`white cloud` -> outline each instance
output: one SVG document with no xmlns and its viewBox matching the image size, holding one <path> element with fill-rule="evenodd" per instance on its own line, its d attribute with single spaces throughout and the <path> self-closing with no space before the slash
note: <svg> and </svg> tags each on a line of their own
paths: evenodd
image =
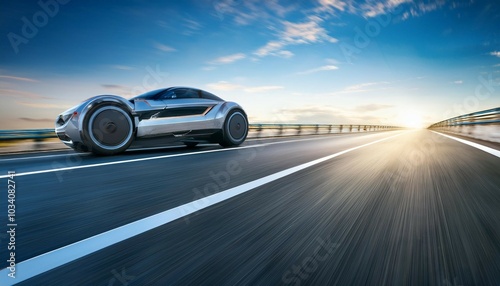
<svg viewBox="0 0 500 286">
<path fill-rule="evenodd" d="M 258 21 L 262 23 L 268 23 L 277 18 L 282 18 L 286 16 L 286 14 L 297 9 L 297 4 L 292 4 L 289 6 L 285 6 L 281 5 L 279 0 L 266 0 L 268 1 L 252 0 L 239 1 L 233 0 L 218 0 L 214 2 L 214 8 L 216 16 L 222 21 L 226 20 L 226 17 L 231 17 L 236 24 L 241 25 L 248 25 L 254 22 Z"/>
<path fill-rule="evenodd" d="M 277 51 L 276 55 L 283 58 L 290 58 L 294 56 L 294 54 L 290 51 L 286 50 L 282 50 L 278 52 Z"/>
<path fill-rule="evenodd" d="M 412 7 L 408 8 L 410 9 L 404 13 L 403 14 L 402 19 L 405 20 L 409 18 L 411 17 L 409 16 L 416 17 L 417 17 L 429 12 L 431 12 L 438 9 L 443 6 L 446 2 L 443 0 L 439 0 L 429 3 L 412 3 Z"/>
<path fill-rule="evenodd" d="M 286 7 L 280 4 L 279 1 L 280 0 L 267 0 L 264 2 L 267 7 L 276 14 L 281 17 L 283 17 L 288 13 L 295 10 L 297 8 L 293 6 Z"/>
<path fill-rule="evenodd" d="M 219 81 L 219 82 L 207 84 L 207 87 L 214 90 L 223 91 L 228 91 L 241 90 L 248 93 L 255 93 L 264 92 L 283 89 L 285 87 L 281 86 L 246 86 L 237 84 L 233 84 L 226 81 Z"/>
<path fill-rule="evenodd" d="M 327 8 L 332 7 L 337 9 L 341 11 L 344 11 L 347 3 L 339 0 L 319 0 L 319 1 L 322 6 Z"/>
<path fill-rule="evenodd" d="M 172 52 L 176 51 L 176 49 L 166 45 L 158 43 L 155 43 L 155 48 L 163 52 Z"/>
<path fill-rule="evenodd" d="M 326 62 L 330 64 L 335 65 L 340 64 L 338 63 L 340 62 L 335 59 L 328 58 L 327 60 L 326 58 Z"/>
<path fill-rule="evenodd" d="M 186 29 L 182 34 L 190 36 L 189 35 L 193 34 L 198 31 L 202 28 L 202 25 L 196 21 L 195 21 L 191 19 L 184 18 L 183 20 L 184 22 L 183 26 L 187 28 Z"/>
<path fill-rule="evenodd" d="M 276 52 L 280 50 L 284 45 L 284 43 L 277 41 L 270 41 L 264 46 L 258 49 L 254 54 L 261 57 L 269 55 L 274 55 L 278 54 Z"/>
<path fill-rule="evenodd" d="M 391 83 L 387 82 L 367 82 L 369 83 L 364 83 L 348 86 L 341 90 L 336 92 L 330 93 L 332 95 L 342 94 L 357 93 L 372 91 L 377 90 L 386 89 L 385 87 L 379 88 L 373 88 L 380 85 L 387 85 Z"/>
<path fill-rule="evenodd" d="M 351 91 L 361 91 L 365 90 L 365 88 L 369 86 L 373 86 L 381 83 L 374 82 L 370 82 L 368 83 L 363 83 L 355 85 L 352 85 L 345 88 L 344 90 Z M 382 82 L 385 84 L 386 84 L 386 82 Z"/>
<path fill-rule="evenodd" d="M 386 105 L 369 105 L 356 107 L 354 110 L 349 110 L 345 108 L 338 108 L 327 105 L 307 105 L 303 106 L 286 107 L 275 111 L 274 113 L 280 115 L 279 122 L 309 124 L 332 124 L 336 125 L 343 124 L 351 124 L 355 125 L 360 124 L 386 124 L 386 118 L 372 114 L 368 114 L 355 110 L 357 109 L 374 110 L 372 111 L 393 107 Z M 353 126 L 353 128 L 357 128 L 357 126 Z"/>
<path fill-rule="evenodd" d="M 359 10 L 363 16 L 370 18 L 375 17 L 379 15 L 386 14 L 393 12 L 397 9 L 399 10 L 401 5 L 405 5 L 405 11 L 401 10 L 401 18 L 405 20 L 411 17 L 417 17 L 429 12 L 431 12 L 440 8 L 446 4 L 445 0 L 422 1 L 402 0 L 385 0 L 380 2 L 374 1 L 367 1 L 363 4 L 360 5 L 359 9 L 350 9 L 354 12 Z M 450 4 L 455 6 L 460 5 L 468 5 L 465 3 L 462 4 L 458 3 L 452 3 Z"/>
<path fill-rule="evenodd" d="M 305 105 L 307 106 L 287 107 L 276 110 L 275 114 L 280 114 L 280 122 L 292 123 L 311 124 L 330 124 L 336 122 L 344 121 L 344 116 L 341 110 L 329 106 L 317 105 Z"/>
<path fill-rule="evenodd" d="M 314 9 L 314 12 L 318 14 L 326 13 L 329 14 L 335 14 L 339 12 L 344 12 L 347 10 L 351 11 L 355 11 L 356 10 L 353 5 L 353 1 L 347 0 L 348 1 L 336 0 L 319 0 L 319 5 L 318 7 Z"/>
<path fill-rule="evenodd" d="M 20 81 L 31 82 L 40 82 L 37 80 L 29 78 L 21 77 L 6 75 L 0 75 L 0 79 L 4 79 Z"/>
<path fill-rule="evenodd" d="M 285 87 L 281 86 L 258 86 L 254 87 L 250 87 L 244 88 L 244 91 L 250 93 L 256 93 L 270 91 L 283 89 Z"/>
<path fill-rule="evenodd" d="M 387 1 L 377 2 L 366 2 L 365 4 L 361 5 L 361 9 L 363 12 L 363 16 L 368 17 L 374 17 L 381 14 L 386 14 L 392 11 L 400 5 L 402 4 L 411 2 L 411 0 L 385 0 Z"/>
<path fill-rule="evenodd" d="M 120 95 L 126 98 L 138 95 L 133 92 L 137 92 L 139 91 L 129 86 L 122 85 L 116 84 L 101 84 L 101 87 L 105 89 L 108 92 L 112 94 Z"/>
<path fill-rule="evenodd" d="M 338 68 L 337 66 L 331 65 L 325 65 L 320 67 L 308 70 L 301 72 L 297 73 L 301 75 L 302 75 L 315 73 L 323 71 L 328 71 L 337 70 Z"/>
<path fill-rule="evenodd" d="M 392 108 L 395 106 L 373 104 L 373 105 L 360 106 L 352 108 L 335 107 L 327 104 L 307 105 L 298 106 L 287 106 L 272 110 L 269 115 L 261 114 L 250 118 L 252 122 L 269 123 L 281 123 L 304 124 L 329 124 L 338 125 L 343 124 L 345 128 L 350 128 L 351 123 L 356 131 L 360 124 L 362 129 L 365 124 L 390 124 L 395 120 L 389 116 L 385 115 L 384 108 Z M 356 109 L 363 109 L 372 110 L 372 113 L 362 112 L 357 111 Z"/>
<path fill-rule="evenodd" d="M 207 86 L 211 89 L 221 91 L 229 91 L 241 89 L 243 88 L 243 86 L 235 84 L 230 83 L 225 81 L 218 81 L 220 82 L 207 84 Z"/>
<path fill-rule="evenodd" d="M 393 105 L 375 104 L 368 104 L 364 105 L 360 105 L 355 108 L 354 111 L 359 112 L 369 112 L 376 111 L 384 109 L 386 109 L 394 107 Z"/>
<path fill-rule="evenodd" d="M 455 84 L 461 84 L 464 82 L 462 80 L 458 80 L 453 82 Z"/>
<path fill-rule="evenodd" d="M 226 56 L 220 57 L 209 62 L 209 64 L 216 65 L 233 63 L 234 62 L 246 58 L 246 55 L 242 53 L 236 53 L 238 54 L 234 54 Z"/>
<path fill-rule="evenodd" d="M 295 23 L 287 21 L 282 21 L 283 29 L 279 34 L 277 40 L 272 40 L 254 52 L 254 54 L 260 57 L 269 56 L 267 55 L 281 56 L 285 55 L 291 57 L 292 53 L 288 51 L 283 50 L 283 48 L 289 45 L 309 44 L 325 42 L 336 43 L 338 40 L 328 35 L 328 34 L 325 28 L 321 27 L 319 23 L 323 21 L 318 17 L 310 17 L 308 21 L 300 23 Z"/>
<path fill-rule="evenodd" d="M 329 36 L 324 28 L 319 25 L 320 18 L 315 18 L 307 22 L 301 23 L 294 23 L 285 21 L 284 26 L 285 28 L 281 36 L 281 38 L 285 43 L 290 44 L 300 44 L 315 43 L 319 42 L 326 41 L 334 43 L 338 41 L 338 40 Z"/>
<path fill-rule="evenodd" d="M 498 57 L 500 57 L 500 51 L 494 51 L 490 53 L 490 55 Z"/>
<path fill-rule="evenodd" d="M 30 107 L 44 109 L 66 109 L 71 107 L 71 105 L 55 104 L 44 103 L 26 102 L 16 102 L 17 104 Z"/>
<path fill-rule="evenodd" d="M 19 98 L 38 99 L 51 99 L 51 97 L 46 97 L 35 93 L 18 90 L 10 89 L 0 89 L 0 97 L 10 97 Z"/>
</svg>

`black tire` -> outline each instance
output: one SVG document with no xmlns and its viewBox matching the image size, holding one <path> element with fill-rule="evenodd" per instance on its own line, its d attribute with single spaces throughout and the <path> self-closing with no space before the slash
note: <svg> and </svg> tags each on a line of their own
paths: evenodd
<svg viewBox="0 0 500 286">
<path fill-rule="evenodd" d="M 95 107 L 88 113 L 84 121 L 83 128 L 86 144 L 92 153 L 99 155 L 111 155 L 123 152 L 129 147 L 133 140 L 134 136 L 134 128 L 132 118 L 126 110 L 120 106 L 112 104 L 103 104 Z"/>
<path fill-rule="evenodd" d="M 188 148 L 192 148 L 196 147 L 199 143 L 197 142 L 183 142 L 186 146 Z"/>
<path fill-rule="evenodd" d="M 248 120 L 246 115 L 241 109 L 236 109 L 229 112 L 224 123 L 222 134 L 222 139 L 219 144 L 224 147 L 238 146 L 244 142 L 248 134 Z"/>
</svg>

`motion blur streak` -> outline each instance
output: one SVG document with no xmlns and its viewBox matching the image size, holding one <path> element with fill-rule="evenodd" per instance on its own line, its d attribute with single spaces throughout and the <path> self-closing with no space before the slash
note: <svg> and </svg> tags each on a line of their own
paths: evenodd
<svg viewBox="0 0 500 286">
<path fill-rule="evenodd" d="M 239 147 L 234 147 L 230 149 L 218 149 L 208 150 L 196 152 L 175 154 L 146 157 L 125 160 L 121 160 L 84 165 L 70 166 L 61 168 L 45 169 L 33 171 L 18 173 L 16 175 L 17 177 L 47 173 L 64 171 L 68 171 L 85 168 L 90 168 L 120 164 L 132 163 L 136 162 L 170 158 L 175 157 L 184 156 L 188 156 L 207 153 L 231 151 L 241 149 L 253 148 L 265 146 L 273 144 L 281 144 L 286 143 L 313 140 L 317 140 L 318 138 L 313 139 L 309 138 L 307 139 L 299 139 L 291 141 L 284 141 L 260 144 L 256 145 L 247 146 Z M 16 158 L 2 159 L 0 162 L 19 160 L 32 159 L 41 159 L 48 158 L 56 156 L 73 156 L 76 154 L 67 154 L 65 155 L 51 155 L 38 157 Z M 9 175 L 1 175 L 0 178 L 7 178 Z M 85 156 L 89 155 L 84 153 L 82 154 L 77 154 L 80 156 Z"/>
<path fill-rule="evenodd" d="M 226 152 L 214 152 L 74 170 L 64 173 L 61 183 L 56 172 L 17 177 L 16 216 L 19 222 L 16 234 L 16 260 L 20 262 L 119 227 L 192 202 L 202 202 L 191 214 L 132 237 L 26 280 L 18 285 L 232 285 L 259 284 L 318 285 L 499 285 L 500 278 L 500 159 L 485 152 L 426 130 L 409 132 L 392 132 L 341 135 L 287 144 L 274 144 Z M 214 204 L 210 196 L 312 161 L 385 138 L 387 140 L 351 151 L 254 188 L 250 191 Z M 116 157 L 81 156 L 79 164 L 97 164 L 105 161 L 134 159 L 177 154 L 178 148 L 127 153 Z M 0 162 L 0 170 L 30 171 L 48 169 L 55 159 L 43 159 Z M 284 139 L 269 139 L 261 142 L 246 142 L 247 146 L 276 142 Z M 2 198 L 0 212 L 6 213 L 6 205 Z M 0 248 L 0 257 L 8 257 L 6 249 Z M 204 146 L 193 152 L 209 150 L 214 147 Z M 0 259 L 1 268 L 7 267 L 5 259 Z M 6 188 L 2 188 L 0 196 L 6 197 Z M 1 278 L 9 284 L 17 280 Z M 5 225 L 0 225 L 1 233 L 5 233 Z"/>
<path fill-rule="evenodd" d="M 58 249 L 52 251 L 17 264 L 20 272 L 15 279 L 20 282 L 50 270 L 94 252 L 165 224 L 210 206 L 226 200 L 276 180 L 344 154 L 373 144 L 393 138 L 402 134 L 402 133 L 381 139 L 349 149 L 294 167 L 285 170 L 212 195 L 148 217 L 111 230 Z M 9 270 L 5 269 L 0 272 L 0 277 L 7 279 Z"/>
</svg>

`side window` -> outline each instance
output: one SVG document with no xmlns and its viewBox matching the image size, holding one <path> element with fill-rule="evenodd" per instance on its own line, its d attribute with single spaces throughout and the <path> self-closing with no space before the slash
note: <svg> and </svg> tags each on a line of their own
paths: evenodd
<svg viewBox="0 0 500 286">
<path fill-rule="evenodd" d="M 208 92 L 204 91 L 202 91 L 202 98 L 204 98 L 217 101 L 223 101 L 222 99 Z"/>
<path fill-rule="evenodd" d="M 177 98 L 176 92 L 175 92 L 172 90 L 171 90 L 167 92 L 162 95 L 160 99 L 164 100 L 167 99 L 173 99 Z"/>
<path fill-rule="evenodd" d="M 182 98 L 199 98 L 200 96 L 197 90 L 191 89 L 187 89 L 185 93 L 184 93 Z"/>
<path fill-rule="evenodd" d="M 191 89 L 179 88 L 180 89 L 175 89 L 164 94 L 161 99 L 177 99 L 194 98 L 198 98 L 200 97 L 198 91 L 196 90 Z"/>
</svg>

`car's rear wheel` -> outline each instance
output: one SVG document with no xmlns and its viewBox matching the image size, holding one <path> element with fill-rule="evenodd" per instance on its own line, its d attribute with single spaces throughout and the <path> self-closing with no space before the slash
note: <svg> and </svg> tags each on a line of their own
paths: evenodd
<svg viewBox="0 0 500 286">
<path fill-rule="evenodd" d="M 88 141 L 87 145 L 92 153 L 100 155 L 111 155 L 125 151 L 129 147 L 133 140 L 134 127 L 133 124 L 132 119 L 128 112 L 121 107 L 116 105 L 110 105 L 107 104 L 94 107 L 94 109 L 90 111 L 86 119 L 85 118 L 83 129 L 85 137 Z"/>
<path fill-rule="evenodd" d="M 226 147 L 236 146 L 242 144 L 245 140 L 248 134 L 248 121 L 246 116 L 242 110 L 237 109 L 230 112 L 226 117 L 223 128 L 223 138 L 219 145 Z"/>
</svg>

